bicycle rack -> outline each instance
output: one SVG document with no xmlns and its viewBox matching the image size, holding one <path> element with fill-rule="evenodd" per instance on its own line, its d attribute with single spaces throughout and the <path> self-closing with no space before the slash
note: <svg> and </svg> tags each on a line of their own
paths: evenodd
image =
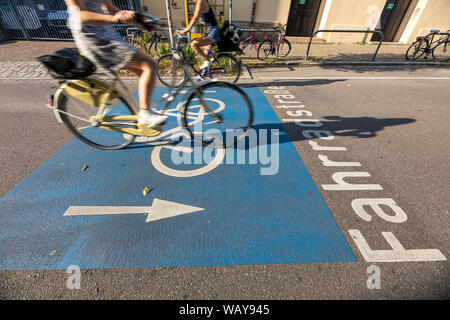
<svg viewBox="0 0 450 320">
<path fill-rule="evenodd" d="M 304 60 L 306 61 L 308 59 L 311 45 L 314 36 L 319 33 L 324 32 L 336 32 L 345 33 L 343 32 L 350 33 L 370 33 L 374 34 L 376 33 L 380 34 L 381 38 L 378 45 L 374 55 L 371 61 L 375 61 L 377 55 L 382 44 L 384 40 L 384 35 L 382 31 L 378 30 L 316 30 L 311 36 L 308 45 L 306 55 Z"/>
</svg>

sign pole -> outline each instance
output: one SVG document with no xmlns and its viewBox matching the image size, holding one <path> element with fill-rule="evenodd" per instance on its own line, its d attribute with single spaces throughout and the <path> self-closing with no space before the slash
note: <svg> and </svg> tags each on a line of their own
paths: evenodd
<svg viewBox="0 0 450 320">
<path fill-rule="evenodd" d="M 172 15 L 171 11 L 170 2 L 169 0 L 166 0 L 166 6 L 168 22 L 169 32 L 169 39 L 171 46 L 171 48 L 174 48 L 173 36 L 172 23 Z"/>
<path fill-rule="evenodd" d="M 234 0 L 229 0 L 229 23 L 231 26 L 232 22 L 232 1 Z"/>
<path fill-rule="evenodd" d="M 254 24 L 256 10 L 256 6 L 257 0 L 253 0 L 252 12 L 251 21 L 251 25 L 253 28 Z"/>
</svg>

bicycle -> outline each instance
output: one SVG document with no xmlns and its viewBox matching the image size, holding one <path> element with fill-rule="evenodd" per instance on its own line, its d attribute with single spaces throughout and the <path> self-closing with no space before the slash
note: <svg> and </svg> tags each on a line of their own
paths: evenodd
<svg viewBox="0 0 450 320">
<path fill-rule="evenodd" d="M 270 55 L 275 55 L 278 57 L 286 57 L 291 52 L 292 46 L 290 42 L 286 38 L 286 24 L 279 29 L 275 27 L 272 29 L 276 30 L 280 30 L 280 34 L 277 36 L 274 32 L 271 39 L 264 37 L 264 39 L 259 46 L 257 53 L 258 59 L 262 61 L 266 59 Z"/>
<path fill-rule="evenodd" d="M 128 146 L 138 137 L 146 137 L 154 139 L 162 135 L 162 126 L 150 128 L 137 122 L 138 103 L 128 87 L 120 79 L 116 73 L 111 83 L 92 75 L 96 70 L 85 66 L 94 65 L 86 58 L 81 56 L 84 66 L 76 68 L 60 67 L 70 65 L 70 61 L 62 61 L 61 65 L 56 65 L 52 56 L 47 55 L 36 58 L 48 68 L 60 85 L 55 94 L 49 97 L 47 107 L 53 110 L 58 121 L 64 123 L 72 134 L 88 145 L 105 150 L 115 150 L 122 149 Z M 175 48 L 172 55 L 183 67 L 187 76 L 183 83 L 177 90 L 171 89 L 158 101 L 152 104 L 152 107 L 164 103 L 160 113 L 166 113 L 171 105 L 183 90 L 188 80 L 193 86 L 186 90 L 182 100 L 177 106 L 175 114 L 168 113 L 168 115 L 176 117 L 178 125 L 185 131 L 192 140 L 200 141 L 203 146 L 221 149 L 235 145 L 239 140 L 245 137 L 253 122 L 253 106 L 246 93 L 235 85 L 229 83 L 217 81 L 208 81 L 199 83 L 192 79 L 183 60 L 179 49 Z M 156 26 L 166 26 L 155 21 L 153 17 L 136 13 L 137 18 L 145 30 L 151 30 Z M 218 99 L 223 96 L 231 99 L 232 103 L 218 103 Z M 233 137 L 226 134 L 233 131 Z"/>
<path fill-rule="evenodd" d="M 130 45 L 135 46 L 139 43 L 140 39 L 143 37 L 143 33 L 141 29 L 139 29 L 141 28 L 131 27 L 126 29 L 126 35 L 124 38 L 125 42 L 126 40 Z"/>
<path fill-rule="evenodd" d="M 135 47 L 139 47 L 148 53 L 154 53 L 158 54 L 159 50 L 162 46 L 169 46 L 169 40 L 161 35 L 155 32 L 151 37 L 145 40 L 145 34 L 141 29 L 137 28 L 127 28 L 127 35 L 125 39 L 129 44 Z"/>
<path fill-rule="evenodd" d="M 258 49 L 260 45 L 256 39 L 256 37 L 254 33 L 252 33 L 249 37 L 239 43 L 238 51 L 237 55 L 241 55 L 250 56 L 252 55 L 252 50 L 251 50 L 253 47 L 255 56 L 257 55 Z"/>
<path fill-rule="evenodd" d="M 411 45 L 408 49 L 406 53 L 406 60 L 416 60 L 424 55 L 426 60 L 431 53 L 435 60 L 442 62 L 450 61 L 450 29 L 445 33 L 441 33 L 440 30 L 432 29 L 430 33 L 424 37 L 417 37 L 415 41 Z M 433 39 L 438 35 L 442 35 L 439 39 L 435 40 Z"/>
<path fill-rule="evenodd" d="M 179 35 L 177 31 L 177 42 L 176 51 L 180 54 L 179 59 L 172 53 L 161 56 L 158 60 L 158 78 L 163 84 L 169 87 L 178 87 L 184 84 L 189 73 L 182 67 L 187 64 L 194 73 L 202 79 L 211 78 L 228 80 L 232 83 L 236 83 L 240 77 L 241 71 L 241 66 L 237 59 L 230 54 L 224 52 L 217 54 L 211 49 L 207 52 L 208 60 L 212 58 L 213 64 L 209 67 L 203 70 L 198 70 L 183 49 L 186 47 L 181 44 L 186 43 L 189 37 Z M 168 82 L 167 79 L 177 79 L 177 81 Z"/>
</svg>

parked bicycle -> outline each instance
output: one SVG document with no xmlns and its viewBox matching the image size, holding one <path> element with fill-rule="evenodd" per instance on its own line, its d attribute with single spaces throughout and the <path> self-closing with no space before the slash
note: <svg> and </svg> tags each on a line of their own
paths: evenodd
<svg viewBox="0 0 450 320">
<path fill-rule="evenodd" d="M 440 30 L 432 29 L 430 33 L 424 37 L 417 37 L 415 41 L 411 45 L 408 49 L 406 53 L 406 60 L 416 60 L 420 58 L 425 55 L 426 60 L 430 54 L 434 57 L 433 58 L 441 62 L 450 61 L 450 29 L 445 33 L 441 33 Z M 436 36 L 441 36 L 436 40 L 434 40 Z"/>
<path fill-rule="evenodd" d="M 114 150 L 125 148 L 138 137 L 154 138 L 167 136 L 172 130 L 163 133 L 163 126 L 151 127 L 137 122 L 138 101 L 116 73 L 111 83 L 94 76 L 95 66 L 85 57 L 80 55 L 76 50 L 69 48 L 62 53 L 42 56 L 38 58 L 59 82 L 60 86 L 54 96 L 50 96 L 47 106 L 53 110 L 58 121 L 64 123 L 75 136 L 85 143 L 99 149 Z M 172 87 L 160 100 L 152 104 L 152 107 L 163 103 L 160 113 L 176 117 L 180 128 L 184 129 L 193 140 L 200 141 L 203 145 L 219 149 L 234 145 L 248 133 L 253 121 L 253 106 L 247 94 L 235 85 L 226 82 L 210 81 L 200 83 L 191 78 L 180 48 L 174 48 L 173 58 L 182 67 L 186 77 L 176 90 Z M 151 30 L 157 26 L 164 26 L 148 16 L 136 13 L 136 17 L 146 30 Z M 185 94 L 181 102 L 173 109 L 169 108 L 181 93 Z M 188 80 L 193 84 L 190 88 L 184 88 Z M 232 135 L 225 135 L 231 131 Z"/>
<path fill-rule="evenodd" d="M 136 28 L 127 28 L 127 34 L 125 40 L 131 45 L 143 49 L 145 52 L 158 54 L 159 50 L 164 46 L 169 46 L 169 40 L 161 34 L 154 32 L 150 38 L 146 39 L 145 33 L 142 29 Z"/>
<path fill-rule="evenodd" d="M 260 45 L 254 33 L 251 34 L 251 35 L 239 43 L 237 55 L 243 55 L 249 57 L 253 56 L 257 56 L 258 49 Z"/>
<path fill-rule="evenodd" d="M 271 39 L 266 36 L 259 46 L 257 53 L 258 60 L 263 60 L 267 59 L 269 55 L 275 55 L 278 57 L 284 57 L 288 56 L 292 48 L 291 43 L 286 38 L 286 24 L 279 29 L 275 27 L 272 29 L 281 31 L 279 34 L 274 32 Z"/>
<path fill-rule="evenodd" d="M 241 67 L 239 61 L 230 54 L 223 52 L 217 54 L 210 49 L 207 54 L 208 58 L 213 61 L 212 66 L 202 70 L 197 69 L 194 62 L 189 58 L 184 49 L 187 47 L 189 37 L 177 35 L 177 39 L 176 53 L 170 53 L 160 57 L 158 61 L 158 78 L 163 84 L 169 87 L 179 87 L 184 83 L 188 76 L 188 68 L 184 68 L 185 65 L 189 65 L 190 69 L 202 80 L 209 79 L 225 80 L 232 83 L 236 83 L 240 77 L 241 71 Z M 175 55 L 179 53 L 179 58 Z M 175 79 L 175 81 L 171 81 L 169 80 Z"/>
<path fill-rule="evenodd" d="M 141 29 L 139 28 L 131 27 L 126 29 L 126 35 L 124 38 L 124 40 L 128 42 L 130 45 L 135 46 L 139 43 L 140 39 L 143 37 L 143 33 Z"/>
</svg>

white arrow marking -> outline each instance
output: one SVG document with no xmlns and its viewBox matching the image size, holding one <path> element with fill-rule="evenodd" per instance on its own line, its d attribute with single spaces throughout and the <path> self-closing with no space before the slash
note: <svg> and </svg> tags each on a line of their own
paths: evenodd
<svg viewBox="0 0 450 320">
<path fill-rule="evenodd" d="M 97 215 L 112 215 L 135 214 L 148 214 L 146 222 L 150 222 L 164 219 L 186 214 L 206 210 L 203 208 L 196 207 L 158 199 L 154 199 L 152 206 L 72 206 L 68 208 L 64 214 L 64 216 L 74 216 Z"/>
</svg>

